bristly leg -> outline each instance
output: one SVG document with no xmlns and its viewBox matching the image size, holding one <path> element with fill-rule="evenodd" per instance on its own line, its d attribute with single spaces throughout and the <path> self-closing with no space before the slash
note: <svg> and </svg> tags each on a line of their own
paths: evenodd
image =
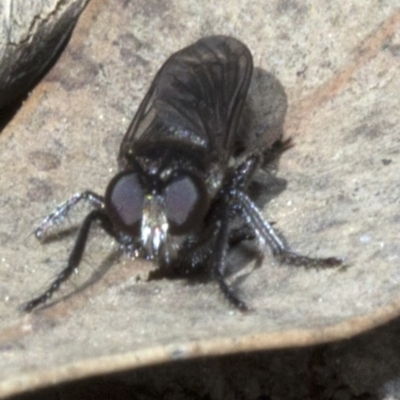
<svg viewBox="0 0 400 400">
<path fill-rule="evenodd" d="M 293 265 L 317 268 L 320 267 L 333 267 L 343 265 L 344 259 L 335 257 L 321 258 L 314 258 L 298 254 L 287 249 L 283 242 L 276 233 L 271 224 L 264 220 L 260 212 L 253 202 L 249 199 L 247 195 L 240 191 L 236 193 L 237 199 L 241 205 L 243 213 L 248 222 L 253 228 L 259 240 L 260 240 L 270 247 L 274 256 L 275 257 L 282 261 Z"/>
<path fill-rule="evenodd" d="M 234 291 L 229 285 L 226 281 L 223 275 L 221 275 L 219 270 L 216 270 L 215 278 L 217 281 L 221 290 L 225 297 L 230 303 L 241 311 L 245 312 L 250 310 L 246 303 L 238 297 L 236 293 Z"/>
<path fill-rule="evenodd" d="M 58 224 L 68 215 L 69 211 L 73 208 L 82 200 L 86 201 L 96 209 L 100 209 L 104 207 L 104 198 L 91 191 L 86 191 L 81 193 L 77 193 L 72 196 L 66 201 L 58 206 L 54 211 L 44 218 L 39 227 L 35 231 L 35 235 L 39 240 L 43 239 L 50 228 L 54 225 Z"/>
<path fill-rule="evenodd" d="M 286 263 L 291 265 L 298 266 L 303 266 L 307 268 L 313 268 L 317 269 L 322 268 L 328 268 L 335 267 L 343 265 L 345 259 L 336 257 L 319 258 L 304 256 L 291 251 L 286 249 L 276 256 L 277 258 Z"/>
<path fill-rule="evenodd" d="M 217 229 L 212 256 L 212 263 L 211 265 L 213 276 L 217 281 L 222 292 L 227 300 L 237 308 L 242 311 L 248 311 L 249 309 L 245 302 L 240 299 L 226 281 L 224 275 L 226 267 L 227 254 L 229 245 L 229 213 L 227 207 L 225 208 L 221 207 L 220 212 L 220 220 Z"/>
<path fill-rule="evenodd" d="M 215 211 L 215 217 L 218 221 L 216 231 L 216 235 L 212 252 L 211 269 L 214 277 L 217 281 L 222 292 L 227 300 L 238 309 L 242 311 L 249 311 L 249 307 L 236 294 L 226 281 L 224 276 L 226 267 L 228 249 L 233 245 L 245 240 L 254 239 L 254 231 L 248 222 L 236 229 L 229 230 L 229 223 L 232 216 L 237 215 L 237 208 L 235 200 L 237 191 L 238 192 L 245 188 L 251 179 L 259 164 L 260 158 L 259 154 L 252 154 L 235 168 L 232 173 L 225 182 L 222 192 L 221 202 Z"/>
<path fill-rule="evenodd" d="M 60 272 L 56 278 L 44 293 L 21 306 L 21 310 L 25 312 L 30 312 L 38 306 L 43 304 L 51 298 L 54 293 L 59 289 L 60 285 L 68 279 L 79 265 L 81 261 L 85 247 L 87 242 L 88 236 L 92 223 L 97 220 L 100 221 L 102 227 L 108 231 L 107 227 L 109 227 L 110 223 L 107 215 L 102 210 L 93 210 L 87 215 L 82 224 L 80 229 L 73 249 L 69 257 L 68 263 L 66 268 Z"/>
<path fill-rule="evenodd" d="M 251 155 L 235 169 L 230 179 L 225 183 L 222 196 L 222 202 L 215 211 L 216 225 L 216 234 L 212 254 L 211 265 L 213 276 L 218 282 L 221 290 L 227 299 L 237 308 L 243 311 L 250 310 L 247 306 L 235 293 L 225 280 L 225 273 L 228 248 L 244 240 L 258 239 L 263 244 L 269 245 L 275 258 L 293 265 L 318 268 L 319 267 L 335 267 L 343 264 L 344 260 L 336 257 L 322 258 L 314 258 L 301 255 L 289 250 L 284 243 L 276 233 L 271 224 L 264 220 L 261 213 L 255 205 L 243 191 L 250 180 L 259 162 L 259 156 Z M 229 230 L 230 218 L 237 213 L 237 209 L 246 222 L 238 228 Z M 291 143 L 286 141 L 284 145 L 288 145 Z"/>
</svg>

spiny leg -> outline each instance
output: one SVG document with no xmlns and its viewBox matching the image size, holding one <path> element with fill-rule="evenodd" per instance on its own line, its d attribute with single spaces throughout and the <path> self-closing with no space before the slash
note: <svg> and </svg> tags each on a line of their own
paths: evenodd
<svg viewBox="0 0 400 400">
<path fill-rule="evenodd" d="M 216 234 L 214 242 L 211 260 L 211 270 L 220 287 L 224 295 L 234 306 L 243 311 L 248 311 L 249 309 L 245 302 L 239 299 L 232 288 L 227 283 L 224 276 L 226 267 L 227 253 L 230 246 L 243 240 L 254 238 L 252 233 L 247 230 L 245 225 L 235 230 L 229 230 L 230 219 L 237 214 L 238 210 L 235 203 L 235 193 L 239 190 L 245 188 L 256 170 L 260 161 L 260 156 L 257 154 L 252 154 L 231 171 L 223 185 L 221 203 L 218 205 L 214 215 L 216 227 Z"/>
<path fill-rule="evenodd" d="M 217 229 L 212 256 L 212 265 L 211 265 L 213 276 L 217 281 L 222 292 L 227 299 L 229 301 L 236 307 L 242 311 L 248 311 L 248 307 L 243 301 L 239 299 L 232 288 L 228 284 L 225 279 L 224 273 L 225 273 L 228 248 L 228 237 L 229 225 L 228 210 L 221 209 L 221 214 Z"/>
<path fill-rule="evenodd" d="M 323 258 L 314 258 L 301 255 L 289 250 L 278 236 L 270 223 L 264 220 L 259 210 L 243 191 L 246 186 L 250 181 L 260 162 L 260 156 L 257 154 L 252 154 L 235 169 L 235 176 L 231 183 L 230 193 L 235 199 L 239 201 L 241 211 L 247 221 L 244 227 L 236 232 L 232 236 L 233 241 L 251 239 L 251 234 L 248 233 L 246 227 L 252 227 L 255 235 L 269 245 L 274 256 L 285 262 L 294 265 L 310 267 L 333 267 L 343 264 L 344 259 L 335 257 Z M 264 153 L 263 163 L 270 163 L 276 159 L 281 153 L 293 146 L 292 141 L 289 139 L 285 141 L 277 141 L 271 149 Z"/>
<path fill-rule="evenodd" d="M 61 271 L 53 282 L 44 293 L 33 299 L 21 306 L 21 310 L 28 313 L 38 306 L 45 303 L 59 288 L 62 283 L 67 280 L 79 265 L 82 258 L 92 223 L 96 220 L 100 221 L 102 227 L 109 225 L 108 216 L 100 210 L 93 210 L 87 215 L 82 224 L 72 251 L 69 257 L 67 267 Z"/>
<path fill-rule="evenodd" d="M 331 257 L 325 258 L 315 258 L 304 256 L 288 250 L 283 242 L 276 233 L 271 224 L 264 220 L 259 210 L 249 198 L 247 195 L 240 191 L 237 191 L 236 195 L 237 199 L 241 205 L 244 216 L 253 227 L 257 237 L 269 245 L 274 256 L 283 261 L 293 265 L 311 267 L 332 267 L 342 265 L 345 260 L 342 258 Z"/>
<path fill-rule="evenodd" d="M 35 234 L 36 238 L 40 239 L 44 238 L 47 232 L 53 225 L 58 224 L 64 219 L 72 208 L 78 203 L 82 200 L 89 202 L 91 205 L 97 209 L 100 209 L 104 207 L 104 198 L 91 191 L 86 191 L 81 193 L 77 193 L 72 196 L 66 201 L 58 206 L 54 211 L 44 218 L 39 227 L 35 230 Z"/>
</svg>

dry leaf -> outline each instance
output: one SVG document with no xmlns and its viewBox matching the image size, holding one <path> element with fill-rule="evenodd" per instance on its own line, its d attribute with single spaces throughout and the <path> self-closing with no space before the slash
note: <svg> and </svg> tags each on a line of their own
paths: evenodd
<svg viewBox="0 0 400 400">
<path fill-rule="evenodd" d="M 367 6 L 354 1 L 339 7 L 327 2 L 235 1 L 228 6 L 214 2 L 96 1 L 91 2 L 82 16 L 62 57 L 33 93 L 0 137 L 1 155 L 0 299 L 0 348 L 2 364 L 0 371 L 0 396 L 73 379 L 191 357 L 313 344 L 349 337 L 399 315 L 400 245 L 398 240 L 400 187 L 398 183 L 400 63 L 399 53 L 400 11 L 390 2 L 370 1 Z M 83 207 L 66 226 L 67 234 L 45 245 L 37 243 L 31 233 L 43 217 L 71 194 L 89 188 L 101 194 L 115 172 L 119 142 L 161 63 L 173 52 L 205 35 L 218 34 L 234 35 L 249 46 L 258 69 L 253 82 L 269 87 L 273 75 L 283 103 L 276 109 L 267 93 L 254 90 L 253 101 L 274 112 L 286 102 L 282 87 L 286 90 L 288 108 L 284 130 L 286 137 L 292 137 L 296 145 L 281 157 L 277 178 L 283 184 L 273 187 L 261 200 L 266 218 L 284 235 L 293 250 L 314 256 L 346 256 L 348 269 L 317 271 L 277 264 L 267 253 L 260 269 L 247 264 L 247 251 L 238 251 L 235 262 L 245 270 L 235 281 L 243 297 L 256 311 L 246 315 L 232 309 L 213 282 L 200 283 L 183 280 L 144 281 L 151 264 L 141 260 L 115 260 L 116 244 L 98 229 L 94 231 L 79 274 L 61 290 L 51 306 L 26 316 L 17 311 L 19 305 L 42 291 L 64 264 L 74 240 L 74 228 L 88 211 Z M 280 121 L 261 113 L 255 127 Z"/>
</svg>

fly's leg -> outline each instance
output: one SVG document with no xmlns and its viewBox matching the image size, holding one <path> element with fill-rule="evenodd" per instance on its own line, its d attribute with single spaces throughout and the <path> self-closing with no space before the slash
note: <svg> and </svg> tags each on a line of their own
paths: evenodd
<svg viewBox="0 0 400 400">
<path fill-rule="evenodd" d="M 313 258 L 297 254 L 287 249 L 284 243 L 276 233 L 271 224 L 264 220 L 257 207 L 243 191 L 250 181 L 260 162 L 260 157 L 256 154 L 252 154 L 229 174 L 223 186 L 221 194 L 221 202 L 214 212 L 216 232 L 211 261 L 212 272 L 226 298 L 236 307 L 243 311 L 247 311 L 248 307 L 235 293 L 225 280 L 226 261 L 228 249 L 230 245 L 244 240 L 256 238 L 263 244 L 269 245 L 274 256 L 287 263 L 309 267 L 331 267 L 341 265 L 344 260 L 336 257 L 322 258 Z M 239 214 L 245 218 L 245 224 L 237 229 L 229 231 L 229 225 L 231 218 Z"/>
<path fill-rule="evenodd" d="M 289 250 L 276 233 L 271 224 L 264 220 L 259 210 L 249 198 L 248 196 L 241 191 L 237 191 L 236 197 L 242 208 L 242 211 L 247 221 L 252 227 L 257 237 L 261 242 L 261 244 L 267 244 L 271 248 L 273 255 L 282 261 L 296 266 L 317 267 L 332 267 L 342 265 L 345 259 L 336 257 L 320 258 L 314 258 L 298 254 Z"/>
<path fill-rule="evenodd" d="M 247 186 L 258 166 L 260 161 L 259 155 L 255 154 L 250 156 L 229 174 L 223 185 L 221 195 L 221 202 L 215 211 L 216 228 L 216 234 L 212 256 L 212 262 L 211 266 L 214 277 L 217 281 L 221 290 L 226 298 L 236 307 L 242 311 L 248 311 L 249 309 L 245 302 L 240 299 L 226 281 L 225 276 L 227 254 L 231 243 L 239 242 L 243 240 L 252 238 L 251 232 L 246 228 L 246 224 L 236 230 L 229 231 L 229 224 L 231 219 L 241 211 L 237 206 L 235 195 L 238 190 L 242 190 Z"/>
<path fill-rule="evenodd" d="M 273 255 L 282 261 L 296 266 L 317 267 L 332 267 L 342 265 L 345 259 L 341 258 L 332 257 L 324 258 L 314 258 L 298 254 L 289 250 L 277 234 L 270 223 L 263 218 L 258 208 L 243 191 L 251 179 L 256 169 L 260 162 L 260 158 L 256 153 L 250 156 L 236 168 L 231 184 L 230 195 L 236 199 L 231 202 L 234 204 L 239 203 L 240 213 L 244 216 L 247 225 L 251 227 L 255 235 L 262 244 L 267 244 L 271 248 Z M 291 146 L 290 140 L 282 143 L 283 150 Z M 245 237 L 247 234 L 244 230 L 241 234 Z"/>
<path fill-rule="evenodd" d="M 230 230 L 229 224 L 232 217 L 237 215 L 238 211 L 235 200 L 235 194 L 237 190 L 245 188 L 256 170 L 258 166 L 260 159 L 259 155 L 255 154 L 249 157 L 236 168 L 229 173 L 222 187 L 220 202 L 214 211 L 215 237 L 212 248 L 211 261 L 211 269 L 214 279 L 216 279 L 222 292 L 229 302 L 242 311 L 248 311 L 249 309 L 245 302 L 240 299 L 225 280 L 225 275 L 227 255 L 230 245 L 244 240 L 253 238 L 252 233 L 246 228 L 246 224 L 236 230 Z"/>
<path fill-rule="evenodd" d="M 221 210 L 223 213 L 219 222 L 216 234 L 212 256 L 212 261 L 211 266 L 214 279 L 216 279 L 222 292 L 227 300 L 234 305 L 234 306 L 242 311 L 247 311 L 249 310 L 245 302 L 240 299 L 226 281 L 225 278 L 225 274 L 227 255 L 229 243 L 228 244 L 229 232 L 229 218 L 227 210 Z"/>
<path fill-rule="evenodd" d="M 29 312 L 33 310 L 33 309 L 49 300 L 52 296 L 59 288 L 62 283 L 66 281 L 80 264 L 86 244 L 91 226 L 94 221 L 98 220 L 103 228 L 108 232 L 109 231 L 106 227 L 111 226 L 107 215 L 102 210 L 92 210 L 86 217 L 83 222 L 79 231 L 78 236 L 72 251 L 69 257 L 67 267 L 60 272 L 56 278 L 44 293 L 24 304 L 21 308 L 22 311 Z"/>
<path fill-rule="evenodd" d="M 40 225 L 35 231 L 35 235 L 39 240 L 43 239 L 48 231 L 52 226 L 60 223 L 67 215 L 72 208 L 78 203 L 82 200 L 89 202 L 90 205 L 97 209 L 104 208 L 104 199 L 100 196 L 93 192 L 89 191 L 74 194 L 71 198 L 66 201 L 58 206 L 54 211 L 44 218 Z"/>
</svg>

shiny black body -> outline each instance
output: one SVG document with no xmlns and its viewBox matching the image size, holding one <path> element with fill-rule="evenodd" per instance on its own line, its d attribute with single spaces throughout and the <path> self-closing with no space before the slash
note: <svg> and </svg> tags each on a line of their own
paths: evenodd
<svg viewBox="0 0 400 400">
<path fill-rule="evenodd" d="M 103 197 L 89 191 L 76 194 L 45 218 L 35 234 L 41 239 L 50 227 L 64 218 L 75 204 L 83 199 L 89 201 L 94 208 L 84 220 L 67 266 L 44 293 L 23 306 L 24 311 L 30 311 L 47 300 L 71 274 L 81 261 L 91 224 L 96 221 L 130 253 L 156 261 L 161 270 L 186 275 L 199 268 L 210 272 L 229 301 L 242 310 L 248 309 L 225 281 L 227 254 L 231 244 L 250 239 L 257 239 L 261 246 L 269 245 L 274 256 L 296 265 L 329 266 L 339 265 L 343 260 L 337 258 L 313 259 L 290 252 L 246 194 L 247 187 L 263 159 L 264 148 L 248 153 L 244 147 L 237 155 L 238 128 L 252 73 L 252 57 L 246 46 L 231 37 L 214 36 L 203 39 L 171 56 L 160 69 L 138 110 L 122 142 L 118 159 L 120 172 L 112 179 Z"/>
</svg>

